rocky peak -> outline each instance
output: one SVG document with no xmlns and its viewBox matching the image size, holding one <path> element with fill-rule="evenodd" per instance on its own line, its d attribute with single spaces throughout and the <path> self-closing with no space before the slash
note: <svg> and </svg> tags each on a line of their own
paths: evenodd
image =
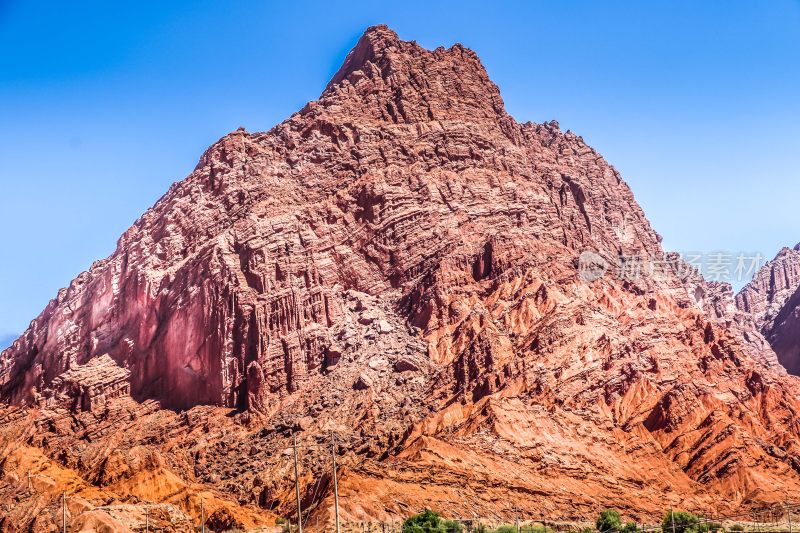
<svg viewBox="0 0 800 533">
<path fill-rule="evenodd" d="M 348 53 L 343 64 L 330 81 L 326 89 L 330 89 L 331 87 L 340 83 L 355 71 L 362 71 L 370 64 L 377 64 L 384 60 L 391 61 L 392 52 L 398 52 L 403 45 L 413 45 L 413 43 L 403 43 L 395 32 L 385 25 L 376 25 L 366 29 L 353 49 Z"/>
<path fill-rule="evenodd" d="M 401 41 L 395 32 L 382 24 L 368 28 L 348 55 L 340 69 L 332 78 L 319 100 L 324 108 L 347 109 L 392 123 L 412 123 L 470 118 L 474 120 L 489 119 L 493 121 L 507 117 L 499 90 L 491 80 L 477 55 L 458 43 L 449 48 L 440 47 L 434 50 L 427 50 L 413 41 Z"/>
<path fill-rule="evenodd" d="M 792 374 L 800 375 L 800 264 L 800 243 L 791 248 L 785 247 L 780 250 L 774 259 L 763 266 L 756 274 L 751 282 L 743 288 L 736 298 L 737 307 L 751 316 L 754 323 L 773 348 L 779 362 Z"/>
<path fill-rule="evenodd" d="M 769 324 L 775 317 L 789 298 L 800 285 L 800 243 L 793 248 L 785 247 L 781 249 L 773 260 L 765 264 L 754 277 L 740 292 L 736 298 L 737 307 L 742 311 L 752 314 L 759 328 L 766 334 L 769 328 Z"/>
</svg>

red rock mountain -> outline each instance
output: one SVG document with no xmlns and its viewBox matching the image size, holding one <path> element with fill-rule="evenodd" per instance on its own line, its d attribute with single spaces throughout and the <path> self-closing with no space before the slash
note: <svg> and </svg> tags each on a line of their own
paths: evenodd
<svg viewBox="0 0 800 533">
<path fill-rule="evenodd" d="M 641 521 L 657 522 L 668 505 L 710 512 L 800 497 L 800 382 L 781 368 L 766 340 L 735 311 L 730 287 L 707 283 L 673 255 L 667 255 L 621 175 L 579 137 L 554 123 L 520 124 L 507 114 L 501 97 L 475 53 L 460 45 L 428 51 L 379 25 L 367 30 L 320 97 L 265 134 L 236 130 L 208 149 L 191 175 L 177 183 L 120 238 L 116 251 L 64 288 L 0 360 L 3 462 L 0 501 L 17 502 L 2 524 L 45 530 L 58 525 L 59 491 L 69 489 L 73 524 L 115 522 L 132 530 L 142 527 L 144 501 L 160 505 L 162 526 L 180 529 L 198 517 L 201 498 L 210 520 L 249 527 L 295 513 L 291 458 L 284 453 L 294 431 L 302 443 L 325 442 L 330 431 L 338 432 L 342 520 L 394 520 L 427 506 L 461 517 L 583 519 L 610 505 Z M 333 519 L 328 448 L 304 448 L 300 469 L 303 504 L 311 524 Z M 34 473 L 34 490 L 26 487 L 26 472 Z"/>
<path fill-rule="evenodd" d="M 783 248 L 773 260 L 760 269 L 753 279 L 736 297 L 737 308 L 752 315 L 760 332 L 767 338 L 777 355 L 779 361 L 790 373 L 796 375 L 800 374 L 800 243 L 793 248 Z"/>
</svg>

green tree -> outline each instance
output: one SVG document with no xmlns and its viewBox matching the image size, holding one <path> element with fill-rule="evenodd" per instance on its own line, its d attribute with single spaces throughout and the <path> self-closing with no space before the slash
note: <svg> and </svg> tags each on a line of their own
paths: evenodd
<svg viewBox="0 0 800 533">
<path fill-rule="evenodd" d="M 691 513 L 683 511 L 670 511 L 666 513 L 662 522 L 662 533 L 673 533 L 673 523 L 674 525 L 674 533 L 697 533 L 700 529 L 699 524 L 700 520 L 697 516 Z"/>
<path fill-rule="evenodd" d="M 403 533 L 462 533 L 461 525 L 457 522 L 442 519 L 439 514 L 429 509 L 425 509 L 422 513 L 410 517 L 403 522 Z"/>
<path fill-rule="evenodd" d="M 596 521 L 595 526 L 597 530 L 602 533 L 636 533 L 637 527 L 635 523 L 631 522 L 623 525 L 620 513 L 614 509 L 608 509 L 603 511 L 602 511 Z"/>
<path fill-rule="evenodd" d="M 602 533 L 609 532 L 618 532 L 622 530 L 622 523 L 620 513 L 614 509 L 608 509 L 601 512 L 596 521 L 595 526 L 597 530 Z"/>
</svg>

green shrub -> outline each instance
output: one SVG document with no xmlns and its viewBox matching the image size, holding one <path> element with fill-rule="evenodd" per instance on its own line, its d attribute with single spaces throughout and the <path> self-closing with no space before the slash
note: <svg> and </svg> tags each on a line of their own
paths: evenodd
<svg viewBox="0 0 800 533">
<path fill-rule="evenodd" d="M 602 533 L 635 533 L 638 529 L 636 524 L 632 522 L 623 525 L 620 513 L 614 509 L 608 509 L 601 512 L 597 519 L 595 524 L 596 530 Z M 584 532 L 585 532 L 591 528 L 587 528 Z"/>
<path fill-rule="evenodd" d="M 622 523 L 620 513 L 614 509 L 608 509 L 601 512 L 596 521 L 595 526 L 597 530 L 602 533 L 609 532 L 616 532 L 622 530 Z"/>
<path fill-rule="evenodd" d="M 699 533 L 702 527 L 698 527 L 700 522 L 699 518 L 695 515 L 691 513 L 683 511 L 670 511 L 666 513 L 662 522 L 662 533 L 676 533 Z"/>
<path fill-rule="evenodd" d="M 516 526 L 508 525 L 501 525 L 494 530 L 493 533 L 517 533 L 517 530 Z"/>
<path fill-rule="evenodd" d="M 402 529 L 403 533 L 462 533 L 461 525 L 457 522 L 442 519 L 439 514 L 429 509 L 427 509 L 421 513 L 414 516 L 410 517 L 404 521 Z"/>
<path fill-rule="evenodd" d="M 743 531 L 746 529 L 740 524 L 734 524 L 730 528 L 729 527 L 730 531 L 739 532 Z"/>
<path fill-rule="evenodd" d="M 531 524 L 527 525 L 523 525 L 520 529 L 521 533 L 547 533 L 548 531 L 552 531 L 552 529 L 547 529 L 542 525 Z"/>
</svg>

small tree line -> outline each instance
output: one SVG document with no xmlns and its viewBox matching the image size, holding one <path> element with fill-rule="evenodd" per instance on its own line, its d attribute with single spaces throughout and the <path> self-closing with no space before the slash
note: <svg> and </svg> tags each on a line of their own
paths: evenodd
<svg viewBox="0 0 800 533">
<path fill-rule="evenodd" d="M 660 527 L 662 533 L 710 533 L 726 531 L 720 523 L 705 520 L 689 512 L 683 511 L 666 511 Z M 463 533 L 463 526 L 459 521 L 445 519 L 437 512 L 427 509 L 421 513 L 408 518 L 403 523 L 402 529 L 403 533 Z M 619 512 L 614 509 L 608 509 L 601 512 L 596 520 L 593 528 L 585 528 L 582 533 L 635 533 L 643 530 L 640 526 L 633 522 L 624 523 Z M 549 529 L 542 525 L 501 525 L 494 528 L 490 528 L 483 524 L 477 524 L 471 528 L 471 533 L 548 533 Z M 737 524 L 730 527 L 729 531 L 743 531 L 743 527 Z M 651 526 L 648 531 L 655 531 Z"/>
<path fill-rule="evenodd" d="M 721 524 L 704 520 L 690 512 L 682 511 L 667 511 L 661 523 L 661 532 L 666 533 L 708 533 L 725 530 Z M 609 509 L 600 513 L 595 523 L 595 530 L 601 533 L 634 533 L 639 530 L 639 526 L 633 522 L 623 523 L 620 513 L 614 509 Z M 730 530 L 735 531 L 743 529 L 734 527 Z"/>
</svg>

